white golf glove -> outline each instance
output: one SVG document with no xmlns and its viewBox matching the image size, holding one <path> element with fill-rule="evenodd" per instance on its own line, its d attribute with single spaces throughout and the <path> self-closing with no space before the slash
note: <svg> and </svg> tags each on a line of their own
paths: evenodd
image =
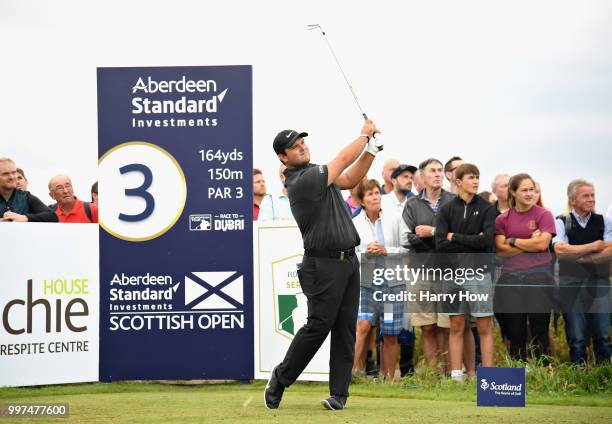
<svg viewBox="0 0 612 424">
<path fill-rule="evenodd" d="M 380 134 L 376 133 L 373 137 L 371 137 L 366 147 L 366 151 L 374 156 L 379 152 L 383 150 L 383 143 L 380 137 Z"/>
</svg>

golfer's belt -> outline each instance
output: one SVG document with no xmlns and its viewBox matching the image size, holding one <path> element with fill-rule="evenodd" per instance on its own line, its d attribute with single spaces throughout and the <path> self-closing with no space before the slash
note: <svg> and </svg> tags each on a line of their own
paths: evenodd
<svg viewBox="0 0 612 424">
<path fill-rule="evenodd" d="M 305 256 L 321 258 L 327 258 L 344 260 L 346 258 L 351 257 L 355 255 L 355 250 L 356 249 L 352 248 L 347 250 L 337 250 L 333 251 L 329 250 L 307 249 L 305 251 Z"/>
</svg>

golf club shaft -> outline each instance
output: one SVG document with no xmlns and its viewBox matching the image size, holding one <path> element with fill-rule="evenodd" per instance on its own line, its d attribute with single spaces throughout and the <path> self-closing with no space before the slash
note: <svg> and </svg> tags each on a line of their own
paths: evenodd
<svg viewBox="0 0 612 424">
<path fill-rule="evenodd" d="M 368 118 L 366 114 L 361 106 L 355 93 L 335 53 L 327 37 L 325 32 L 320 25 L 316 24 L 311 25 L 307 25 L 309 30 L 316 29 L 318 28 L 323 36 L 330 52 L 332 55 L 346 83 L 351 93 L 360 112 L 366 121 Z"/>
<path fill-rule="evenodd" d="M 344 79 L 347 84 L 350 91 L 356 103 L 359 110 L 364 118 L 364 121 L 368 119 L 367 115 L 361 106 L 352 86 L 349 81 L 335 53 L 325 33 L 321 27 L 321 32 L 332 55 Z"/>
<path fill-rule="evenodd" d="M 348 87 L 363 118 L 367 121 L 368 117 L 361 106 L 352 86 L 349 81 L 329 41 L 327 37 L 325 32 L 320 25 L 316 24 L 308 25 L 308 29 L 310 30 L 318 28 L 323 36 L 329 49 Z M 376 132 L 373 138 L 377 139 Z M 376 145 L 382 144 L 377 142 Z"/>
</svg>

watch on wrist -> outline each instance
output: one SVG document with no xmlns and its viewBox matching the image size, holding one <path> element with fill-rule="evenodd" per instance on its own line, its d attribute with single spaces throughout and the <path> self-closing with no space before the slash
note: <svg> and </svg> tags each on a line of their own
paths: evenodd
<svg viewBox="0 0 612 424">
<path fill-rule="evenodd" d="M 436 228 L 434 227 L 432 227 L 431 234 L 433 236 L 435 236 L 435 232 Z"/>
<path fill-rule="evenodd" d="M 512 237 L 508 239 L 508 244 L 513 247 L 515 247 L 516 238 Z"/>
</svg>

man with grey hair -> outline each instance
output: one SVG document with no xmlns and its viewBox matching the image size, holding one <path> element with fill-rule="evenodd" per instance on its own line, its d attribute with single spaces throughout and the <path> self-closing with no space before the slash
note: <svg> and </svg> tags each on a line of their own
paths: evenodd
<svg viewBox="0 0 612 424">
<path fill-rule="evenodd" d="M 451 201 L 456 195 L 443 190 L 443 165 L 439 160 L 432 158 L 424 161 L 418 166 L 426 186 L 418 195 L 407 200 L 400 222 L 400 245 L 410 250 L 410 263 L 413 268 L 433 268 L 437 265 L 435 251 L 436 247 L 434 238 L 438 210 L 445 204 Z M 417 301 L 409 303 L 408 307 L 411 317 L 413 326 L 422 328 L 423 352 L 428 365 L 445 367 L 445 361 L 443 356 L 448 350 L 448 342 L 450 322 L 448 315 L 441 312 L 441 303 L 434 301 L 429 302 L 419 301 L 421 294 L 428 292 L 435 293 L 441 282 L 426 278 L 420 278 L 419 281 L 411 281 L 407 288 L 415 293 Z"/>
<path fill-rule="evenodd" d="M 50 191 L 49 196 L 57 202 L 53 208 L 60 222 L 65 223 L 98 223 L 98 209 L 95 204 L 78 200 L 74 194 L 72 183 L 70 177 L 63 175 L 55 175 L 49 182 L 48 186 Z"/>
<path fill-rule="evenodd" d="M 593 338 L 595 359 L 599 363 L 609 362 L 612 355 L 612 348 L 610 344 L 610 323 L 612 304 L 610 297 L 610 261 L 612 261 L 612 221 L 606 217 L 595 213 L 595 192 L 593 184 L 583 179 L 576 179 L 569 183 L 567 190 L 569 213 L 556 218 L 556 235 L 553 240 L 554 248 L 559 260 L 559 269 L 561 300 L 566 326 L 566 334 L 570 352 L 571 361 L 575 364 L 584 364 L 587 360 L 586 349 L 590 334 Z"/>
<path fill-rule="evenodd" d="M 58 220 L 55 214 L 36 197 L 27 191 L 23 191 L 17 187 L 17 177 L 18 173 L 14 160 L 4 157 L 0 157 L 0 222 L 57 222 Z"/>
</svg>

